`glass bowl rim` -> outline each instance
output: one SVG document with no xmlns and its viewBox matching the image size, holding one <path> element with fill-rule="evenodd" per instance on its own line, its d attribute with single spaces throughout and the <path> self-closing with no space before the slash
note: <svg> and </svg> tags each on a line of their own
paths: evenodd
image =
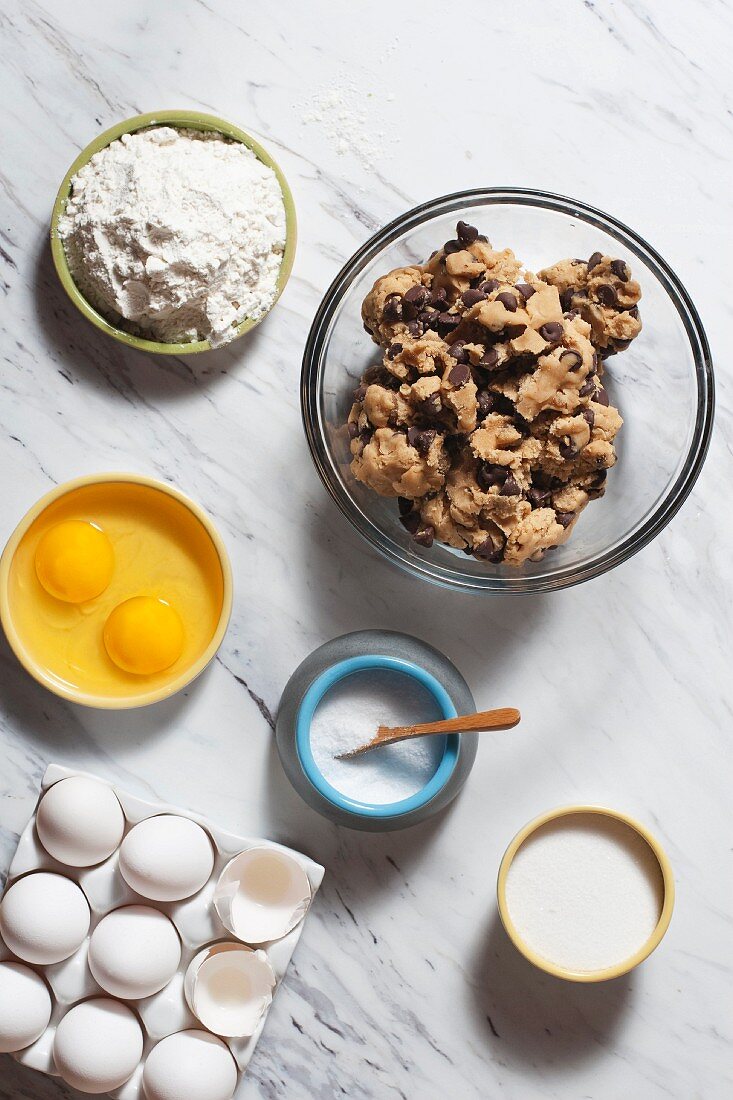
<svg viewBox="0 0 733 1100">
<path fill-rule="evenodd" d="M 636 232 L 617 219 L 588 204 L 557 193 L 512 186 L 498 186 L 453 192 L 412 207 L 372 235 L 345 263 L 328 288 L 313 319 L 304 350 L 301 377 L 301 415 L 311 455 L 321 480 L 335 504 L 356 530 L 385 557 L 409 573 L 448 588 L 472 592 L 520 595 L 560 590 L 604 574 L 645 547 L 669 523 L 692 491 L 708 451 L 714 418 L 714 381 L 710 348 L 699 314 L 682 282 L 661 255 Z M 500 577 L 491 575 L 461 576 L 437 568 L 428 559 L 410 558 L 359 509 L 339 478 L 325 441 L 320 378 L 325 342 L 337 309 L 356 276 L 384 248 L 431 217 L 474 206 L 512 203 L 545 209 L 573 216 L 614 236 L 649 266 L 672 302 L 682 322 L 694 362 L 697 400 L 694 430 L 680 474 L 641 526 L 615 546 L 581 567 L 570 564 L 547 576 Z"/>
</svg>

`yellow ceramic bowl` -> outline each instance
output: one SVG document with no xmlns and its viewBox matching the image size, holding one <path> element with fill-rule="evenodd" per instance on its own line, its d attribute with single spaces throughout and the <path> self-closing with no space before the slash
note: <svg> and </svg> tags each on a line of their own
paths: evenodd
<svg viewBox="0 0 733 1100">
<path fill-rule="evenodd" d="M 0 621 L 10 644 L 20 663 L 39 683 L 61 697 L 83 705 L 105 709 L 126 709 L 152 704 L 171 696 L 192 682 L 213 658 L 227 629 L 232 607 L 232 572 L 226 548 L 212 521 L 198 505 L 166 483 L 132 473 L 106 473 L 82 477 L 58 486 L 38 501 L 20 521 L 0 557 Z M 126 528 L 119 543 L 119 575 L 113 578 L 109 591 L 86 604 L 69 606 L 53 599 L 40 585 L 33 568 L 33 556 L 45 530 L 77 508 L 80 518 L 95 521 L 95 502 L 101 512 L 118 506 L 121 516 L 151 516 L 146 537 L 159 539 L 139 546 Z M 141 579 L 150 574 L 150 595 L 166 597 L 166 569 L 171 569 L 172 583 L 188 583 L 190 594 L 190 622 L 195 622 L 179 659 L 169 669 L 147 677 L 125 674 L 105 658 L 101 631 L 111 608 L 140 593 Z M 70 653 L 92 653 L 89 663 L 77 662 L 82 671 L 75 677 L 58 670 L 77 669 L 67 658 L 67 648 Z M 61 657 L 56 661 L 54 650 L 57 627 Z M 211 571 L 211 581 L 197 581 Z M 161 494 L 164 499 L 156 503 L 155 494 Z M 128 518 L 119 521 L 129 526 Z"/>
<path fill-rule="evenodd" d="M 619 811 L 594 805 L 571 805 L 551 810 L 530 821 L 512 840 L 503 857 L 498 874 L 497 897 L 500 916 L 506 932 L 517 949 L 536 967 L 556 977 L 579 983 L 599 982 L 619 977 L 631 971 L 652 953 L 665 935 L 671 919 L 674 902 L 674 876 L 666 854 L 654 836 L 637 820 Z M 509 871 L 516 854 L 527 839 L 543 826 L 550 822 L 575 814 L 598 814 L 626 824 L 645 840 L 658 862 L 662 877 L 663 891 L 662 907 L 657 925 L 646 943 L 635 953 L 615 966 L 593 971 L 574 971 L 554 964 L 534 951 L 522 938 L 512 920 L 507 906 L 506 884 Z"/>
<path fill-rule="evenodd" d="M 263 147 L 243 130 L 218 117 L 197 112 L 175 110 L 146 113 L 121 122 L 101 134 L 83 150 L 68 170 L 58 191 L 51 218 L 51 250 L 57 273 L 68 296 L 81 313 L 100 330 L 127 345 L 146 352 L 179 356 L 210 350 L 209 342 L 168 343 L 150 340 L 135 336 L 112 324 L 89 303 L 76 285 L 71 275 L 62 241 L 58 233 L 58 220 L 65 210 L 71 187 L 71 179 L 97 153 L 122 135 L 157 125 L 217 132 L 230 139 L 245 144 L 261 161 L 275 172 L 282 192 L 286 215 L 286 242 L 277 283 L 276 296 L 270 309 L 274 306 L 283 291 L 291 273 L 294 260 L 297 237 L 296 213 L 292 194 L 280 167 Z M 237 327 L 235 340 L 252 329 L 264 319 L 265 315 L 257 320 L 246 319 Z"/>
</svg>

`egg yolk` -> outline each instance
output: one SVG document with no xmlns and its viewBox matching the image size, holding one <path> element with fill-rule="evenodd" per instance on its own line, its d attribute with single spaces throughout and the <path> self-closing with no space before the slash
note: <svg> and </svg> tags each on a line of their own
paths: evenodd
<svg viewBox="0 0 733 1100">
<path fill-rule="evenodd" d="M 56 599 L 71 603 L 84 603 L 100 595 L 110 583 L 114 568 L 114 552 L 109 538 L 99 527 L 90 522 L 78 520 L 68 520 L 57 524 L 48 530 L 40 540 L 35 553 L 35 566 L 38 579 L 45 590 Z"/>
<path fill-rule="evenodd" d="M 164 599 L 146 596 L 136 596 L 117 606 L 109 615 L 104 628 L 104 642 L 108 655 L 117 666 L 127 672 L 139 675 L 150 675 L 163 671 L 175 663 L 181 655 L 184 643 L 184 631 L 182 622 L 176 610 Z"/>
</svg>

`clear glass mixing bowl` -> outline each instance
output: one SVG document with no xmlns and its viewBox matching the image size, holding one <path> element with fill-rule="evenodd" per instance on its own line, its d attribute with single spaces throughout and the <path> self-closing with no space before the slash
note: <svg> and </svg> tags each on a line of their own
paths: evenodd
<svg viewBox="0 0 733 1100">
<path fill-rule="evenodd" d="M 710 351 L 700 319 L 684 287 L 663 259 L 637 234 L 603 212 L 571 199 L 539 191 L 501 188 L 461 192 L 439 198 L 407 212 L 372 237 L 345 265 L 325 295 L 313 323 L 305 349 L 301 387 L 304 424 L 313 459 L 328 492 L 356 529 L 389 559 L 415 575 L 452 587 L 475 592 L 526 593 L 561 589 L 599 575 L 631 557 L 665 527 L 688 495 L 704 462 L 713 421 L 714 393 Z M 346 421 L 355 389 L 365 368 L 378 361 L 380 353 L 362 327 L 361 303 L 376 279 L 393 268 L 423 261 L 446 240 L 453 237 L 458 218 L 478 226 L 496 248 L 511 247 L 525 266 L 534 271 L 565 257 L 589 257 L 595 250 L 626 260 L 642 287 L 641 315 L 644 329 L 628 350 L 607 360 L 603 384 L 626 422 L 617 439 L 618 463 L 609 473 L 605 495 L 584 509 L 568 542 L 540 561 L 517 568 L 477 560 L 436 542 L 429 550 L 416 545 L 399 522 L 396 502 L 379 496 L 352 477 Z"/>
</svg>

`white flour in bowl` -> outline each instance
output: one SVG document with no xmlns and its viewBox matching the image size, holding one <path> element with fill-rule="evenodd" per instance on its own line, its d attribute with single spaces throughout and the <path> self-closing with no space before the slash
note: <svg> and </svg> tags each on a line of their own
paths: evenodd
<svg viewBox="0 0 733 1100">
<path fill-rule="evenodd" d="M 539 955 L 558 966 L 575 971 L 599 971 L 626 961 L 649 940 L 660 918 L 663 900 L 663 880 L 658 860 L 647 842 L 626 823 L 603 814 L 577 813 L 552 820 L 533 833 L 519 848 L 509 869 L 506 882 L 506 903 L 510 916 L 522 940 Z"/>
<path fill-rule="evenodd" d="M 262 318 L 274 301 L 285 242 L 286 223 L 284 202 L 277 176 L 244 145 L 213 133 L 162 126 L 123 136 L 99 152 L 73 177 L 70 199 L 58 225 L 73 279 L 91 305 L 115 324 L 143 337 L 170 343 L 209 340 L 213 347 L 231 341 L 241 320 Z"/>
<path fill-rule="evenodd" d="M 420 738 L 378 748 L 352 760 L 338 760 L 337 755 L 366 743 L 376 734 L 379 725 L 398 726 L 438 720 L 443 716 L 432 694 L 412 677 L 395 671 L 374 669 L 355 673 L 335 684 L 318 705 L 311 723 L 310 744 L 315 763 L 324 778 L 341 793 L 362 802 L 382 805 L 402 800 L 419 792 L 434 775 L 445 750 L 445 737 L 440 735 Z"/>
</svg>

